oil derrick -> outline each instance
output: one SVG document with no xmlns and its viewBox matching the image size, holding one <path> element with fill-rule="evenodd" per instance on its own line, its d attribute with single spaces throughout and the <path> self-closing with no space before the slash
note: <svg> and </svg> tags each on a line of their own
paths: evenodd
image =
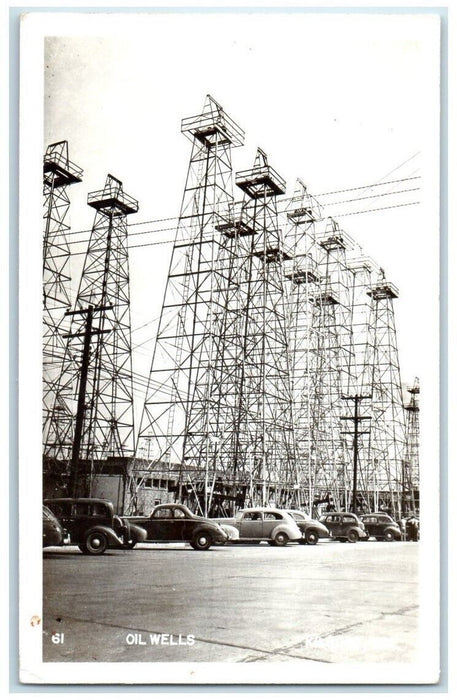
<svg viewBox="0 0 457 700">
<path fill-rule="evenodd" d="M 279 505 L 289 503 L 294 499 L 294 486 L 298 487 L 293 426 L 288 317 L 286 308 L 284 263 L 292 258 L 285 248 L 282 232 L 279 228 L 276 201 L 277 197 L 285 192 L 285 182 L 268 163 L 265 153 L 258 149 L 253 168 L 236 173 L 236 183 L 245 194 L 242 206 L 242 216 L 254 233 L 243 237 L 244 250 L 240 250 L 240 257 L 244 259 L 241 269 L 240 283 L 243 313 L 242 350 L 242 364 L 238 390 L 236 430 L 238 454 L 242 455 L 250 473 L 250 500 L 265 505 L 271 500 Z"/>
<path fill-rule="evenodd" d="M 351 289 L 351 273 L 347 264 L 347 251 L 351 246 L 350 240 L 333 219 L 328 219 L 326 225 L 325 232 L 318 234 L 319 268 L 321 278 L 320 289 L 316 290 L 315 301 L 321 305 L 322 309 L 319 338 L 318 356 L 319 360 L 316 411 L 316 420 L 319 427 L 319 433 L 316 442 L 316 488 L 320 488 L 321 494 L 332 492 L 335 502 L 341 507 L 346 506 L 346 489 L 350 480 L 349 472 L 351 441 L 343 434 L 346 432 L 340 418 L 347 413 L 347 404 L 343 397 L 355 394 L 355 363 L 352 326 Z"/>
<path fill-rule="evenodd" d="M 403 494 L 402 503 L 402 508 L 403 514 L 407 514 L 408 510 L 419 511 L 419 505 L 418 499 L 419 489 L 419 395 L 420 391 L 419 380 L 416 376 L 413 386 L 408 387 L 408 391 L 410 395 L 410 401 L 405 405 L 406 417 L 406 437 L 405 454 L 402 479 L 402 490 Z"/>
<path fill-rule="evenodd" d="M 297 506 L 304 505 L 309 510 L 312 506 L 315 496 L 316 460 L 316 445 L 323 439 L 319 417 L 321 409 L 319 391 L 321 361 L 319 357 L 321 326 L 323 315 L 321 284 L 322 278 L 318 268 L 319 251 L 316 236 L 316 223 L 322 219 L 320 205 L 307 191 L 306 187 L 298 178 L 294 192 L 287 209 L 287 226 L 286 243 L 292 254 L 292 259 L 287 265 L 285 273 L 289 288 L 288 295 L 291 370 L 291 378 L 298 477 Z"/>
<path fill-rule="evenodd" d="M 369 336 L 370 314 L 370 298 L 367 294 L 373 283 L 379 267 L 371 258 L 363 254 L 361 249 L 354 250 L 354 255 L 348 262 L 348 266 L 352 274 L 351 302 L 352 310 L 352 323 L 356 372 L 356 391 L 355 396 L 368 398 L 360 399 L 361 415 L 367 418 L 371 418 L 370 407 L 370 400 L 372 388 L 372 379 L 370 367 L 365 365 L 367 358 L 367 345 Z M 375 508 L 372 502 L 373 490 L 373 470 L 370 435 L 371 421 L 358 431 L 357 458 L 357 479 L 356 488 L 357 494 L 356 503 L 352 507 L 352 501 L 348 503 L 348 507 L 359 509 L 366 508 L 367 504 L 371 504 L 371 509 Z M 353 412 L 355 407 L 354 403 L 348 402 L 348 410 L 352 411 L 352 418 L 354 418 Z"/>
<path fill-rule="evenodd" d="M 380 270 L 379 279 L 366 291 L 371 299 L 370 318 L 365 366 L 371 385 L 371 397 L 370 465 L 371 473 L 367 474 L 368 488 L 375 495 L 375 507 L 389 509 L 396 518 L 400 517 L 401 505 L 402 471 L 405 443 L 405 414 L 403 406 L 394 312 L 394 301 L 398 296 L 398 289 L 391 283 L 386 281 L 383 270 Z"/>
<path fill-rule="evenodd" d="M 227 245 L 229 238 L 218 229 L 229 221 L 230 208 L 233 203 L 231 150 L 243 144 L 245 134 L 212 97 L 208 95 L 202 113 L 182 120 L 182 132 L 192 141 L 192 150 L 158 329 L 139 434 L 137 455 L 147 458 L 146 473 L 165 468 L 178 477 L 178 499 L 187 500 L 203 512 L 207 512 L 209 503 L 208 489 L 213 492 L 218 469 L 226 472 L 227 466 L 221 460 L 230 453 L 226 443 L 230 442 L 233 420 L 230 394 L 224 399 L 223 393 L 227 373 L 233 372 L 234 361 L 220 350 L 221 330 L 227 331 L 227 308 L 233 306 L 229 281 L 232 256 Z M 141 483 L 141 477 L 132 487 L 132 502 Z"/>
<path fill-rule="evenodd" d="M 68 189 L 72 184 L 81 182 L 83 171 L 69 160 L 67 140 L 49 145 L 44 156 L 43 173 L 44 213 L 43 264 L 43 433 L 45 442 L 49 428 L 49 422 L 61 378 L 61 367 L 65 352 L 65 343 L 61 337 L 68 325 L 64 315 L 71 305 L 70 282 L 70 254 L 67 236 L 69 229 L 67 218 L 70 202 Z M 64 412 L 66 408 L 64 403 L 60 408 Z"/>
<path fill-rule="evenodd" d="M 122 182 L 108 174 L 104 189 L 88 194 L 88 205 L 97 210 L 85 258 L 74 310 L 67 313 L 71 320 L 70 332 L 66 334 L 67 342 L 63 375 L 70 378 L 61 387 L 61 394 L 65 396 L 71 394 L 73 407 L 71 419 L 54 410 L 47 454 L 66 460 L 71 459 L 74 491 L 77 487 L 79 460 L 103 460 L 110 456 L 131 457 L 134 451 L 134 431 L 128 253 L 127 246 L 127 216 L 138 211 L 138 202 L 123 192 Z M 60 397 L 57 395 L 56 408 Z"/>
</svg>

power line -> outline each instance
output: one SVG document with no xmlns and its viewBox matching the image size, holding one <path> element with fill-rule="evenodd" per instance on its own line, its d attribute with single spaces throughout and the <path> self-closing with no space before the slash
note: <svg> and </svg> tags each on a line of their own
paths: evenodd
<svg viewBox="0 0 457 700">
<path fill-rule="evenodd" d="M 348 188 L 315 194 L 309 193 L 314 197 L 321 197 L 360 190 L 368 190 L 374 187 L 380 187 L 392 184 L 396 184 L 413 180 L 422 179 L 421 176 L 402 178 L 384 182 L 377 182 L 362 186 Z M 135 226 L 140 226 L 160 223 L 168 221 L 178 221 L 180 216 L 173 216 L 136 222 L 129 222 L 129 229 Z M 91 233 L 92 228 L 87 229 L 71 230 L 67 231 L 67 237 L 70 237 L 81 234 Z M 175 229 L 177 225 L 151 231 L 152 232 L 161 232 Z M 291 202 L 294 197 L 280 198 L 281 204 Z M 143 234 L 148 232 L 131 233 L 130 236 Z M 83 243 L 87 242 L 85 239 L 74 243 Z M 193 218 L 191 214 L 189 217 L 181 217 L 181 219 L 188 218 Z"/>
</svg>

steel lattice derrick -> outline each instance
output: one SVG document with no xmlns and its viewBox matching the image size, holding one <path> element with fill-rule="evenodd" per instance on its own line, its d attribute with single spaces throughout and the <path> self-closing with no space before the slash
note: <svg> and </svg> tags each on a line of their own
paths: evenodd
<svg viewBox="0 0 457 700">
<path fill-rule="evenodd" d="M 331 491 L 339 499 L 341 491 L 348 487 L 348 466 L 350 462 L 350 441 L 345 437 L 340 418 L 347 411 L 343 396 L 353 394 L 356 386 L 355 365 L 352 325 L 351 288 L 351 274 L 347 262 L 347 250 L 352 244 L 347 235 L 342 231 L 334 220 L 330 219 L 326 223 L 325 231 L 318 234 L 319 270 L 321 277 L 320 287 L 315 296 L 315 301 L 321 304 L 322 308 L 320 333 L 317 399 L 315 410 L 319 434 L 316 443 L 316 487 L 320 486 L 321 491 Z"/>
<path fill-rule="evenodd" d="M 49 422 L 57 391 L 62 382 L 61 368 L 65 352 L 65 343 L 61 336 L 68 326 L 64 314 L 71 305 L 70 280 L 70 253 L 67 235 L 69 228 L 67 219 L 70 203 L 68 187 L 82 181 L 82 170 L 69 160 L 67 141 L 62 141 L 48 146 L 44 156 L 43 171 L 44 220 L 43 255 L 43 434 L 45 443 L 49 429 Z M 60 410 L 65 411 L 67 407 L 63 403 Z"/>
<path fill-rule="evenodd" d="M 372 389 L 372 380 L 370 368 L 365 365 L 367 358 L 367 345 L 369 334 L 370 312 L 370 299 L 367 293 L 374 281 L 379 271 L 379 265 L 371 258 L 363 254 L 362 249 L 353 250 L 353 255 L 348 261 L 348 266 L 352 274 L 351 304 L 352 308 L 352 322 L 356 375 L 356 395 L 370 397 Z M 359 493 L 359 501 L 362 497 L 367 504 L 371 502 L 373 494 L 372 490 L 371 446 L 370 435 L 371 425 L 367 424 L 358 437 L 358 446 L 357 485 Z M 371 415 L 367 398 L 361 406 L 362 412 L 366 415 Z M 347 410 L 351 410 L 350 404 Z"/>
<path fill-rule="evenodd" d="M 129 280 L 129 266 L 127 244 L 127 216 L 138 211 L 138 202 L 123 192 L 122 182 L 108 174 L 104 189 L 88 194 L 88 205 L 97 209 L 82 272 L 74 310 L 67 314 L 71 319 L 71 327 L 67 337 L 64 376 L 72 376 L 60 392 L 72 397 L 71 416 L 59 414 L 60 395 L 58 395 L 53 413 L 53 427 L 48 446 L 48 455 L 69 460 L 71 454 L 75 470 L 79 459 L 102 460 L 112 456 L 128 456 L 134 453 L 134 427 Z"/>
<path fill-rule="evenodd" d="M 321 427 L 318 418 L 320 414 L 319 379 L 321 338 L 323 310 L 321 288 L 322 278 L 318 268 L 319 251 L 316 236 L 316 223 L 322 220 L 321 209 L 317 201 L 309 195 L 305 185 L 298 178 L 293 196 L 287 208 L 286 244 L 292 255 L 292 260 L 285 265 L 285 275 L 288 282 L 287 296 L 288 300 L 290 354 L 291 360 L 291 379 L 296 447 L 297 473 L 297 505 L 304 504 L 309 510 L 312 506 L 315 495 L 316 461 L 316 446 L 321 438 L 320 433 Z"/>
<path fill-rule="evenodd" d="M 420 391 L 419 380 L 416 376 L 413 386 L 408 387 L 408 391 L 410 395 L 410 401 L 405 405 L 406 417 L 406 437 L 405 452 L 403 472 L 403 514 L 407 509 L 406 500 L 411 501 L 411 508 L 413 511 L 415 507 L 414 498 L 414 492 L 419 490 L 419 439 L 420 435 L 419 412 L 419 401 L 418 399 Z"/>
<path fill-rule="evenodd" d="M 253 230 L 253 235 L 240 237 L 240 254 L 239 286 L 243 311 L 241 335 L 242 351 L 237 403 L 237 410 L 235 452 L 245 472 L 249 474 L 251 484 L 257 484 L 257 493 L 251 492 L 251 497 L 265 503 L 269 500 L 269 489 L 287 488 L 292 492 L 297 482 L 293 422 L 287 310 L 286 306 L 284 264 L 290 257 L 285 247 L 282 232 L 279 228 L 276 201 L 277 196 L 285 192 L 285 183 L 268 163 L 266 155 L 258 148 L 253 169 L 237 173 L 236 183 L 245 193 L 242 209 L 242 218 Z"/>
<path fill-rule="evenodd" d="M 233 243 L 219 229 L 229 222 L 233 202 L 231 149 L 243 144 L 244 133 L 212 97 L 207 96 L 202 114 L 182 120 L 182 130 L 192 141 L 192 150 L 163 303 L 139 434 L 137 455 L 145 456 L 145 445 L 150 459 L 150 471 L 159 462 L 179 470 L 179 491 L 187 483 L 201 508 L 202 482 L 215 479 L 222 452 L 220 442 L 226 427 L 233 425 L 229 395 L 225 400 L 221 393 L 226 372 L 233 372 L 233 361 L 220 352 L 221 334 L 231 331 L 226 310 L 233 307 L 233 291 L 230 287 Z M 207 509 L 206 496 L 202 508 Z"/>
<path fill-rule="evenodd" d="M 367 476 L 368 488 L 379 495 L 379 506 L 384 505 L 391 508 L 395 517 L 399 517 L 401 513 L 402 472 L 405 444 L 405 414 L 403 403 L 393 301 L 398 297 L 398 289 L 392 284 L 386 281 L 383 270 L 381 270 L 379 280 L 366 291 L 371 299 L 371 306 L 365 369 L 371 376 L 371 400 L 370 465 L 371 472 Z"/>
</svg>

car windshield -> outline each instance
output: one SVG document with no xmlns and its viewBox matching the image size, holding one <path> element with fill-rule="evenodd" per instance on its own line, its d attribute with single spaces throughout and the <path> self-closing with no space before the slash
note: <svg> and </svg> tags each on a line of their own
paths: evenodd
<svg viewBox="0 0 457 700">
<path fill-rule="evenodd" d="M 297 521 L 306 521 L 310 520 L 309 516 L 305 513 L 296 511 L 289 511 L 289 514 Z"/>
</svg>

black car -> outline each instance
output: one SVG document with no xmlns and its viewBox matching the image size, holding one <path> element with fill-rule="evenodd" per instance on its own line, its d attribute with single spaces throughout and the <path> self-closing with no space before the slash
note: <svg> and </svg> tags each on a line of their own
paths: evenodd
<svg viewBox="0 0 457 700">
<path fill-rule="evenodd" d="M 51 546 L 58 546 L 63 544 L 66 534 L 66 533 L 55 516 L 50 509 L 43 505 L 42 509 L 43 525 L 43 548 Z"/>
<path fill-rule="evenodd" d="M 128 519 L 115 514 L 113 504 L 105 499 L 85 498 L 59 498 L 55 499 L 46 499 L 43 504 L 49 508 L 69 535 L 69 544 L 76 544 L 84 554 L 98 555 L 103 553 L 108 548 L 133 548 L 137 542 L 145 541 L 147 531 L 136 525 L 130 523 Z"/>
<path fill-rule="evenodd" d="M 361 515 L 360 519 L 364 524 L 368 537 L 373 537 L 379 541 L 392 541 L 401 539 L 401 531 L 396 522 L 386 513 L 371 513 Z"/>
<path fill-rule="evenodd" d="M 163 504 L 155 507 L 149 516 L 129 516 L 128 519 L 130 523 L 145 529 L 147 533 L 146 542 L 188 542 L 196 550 L 207 550 L 212 545 L 222 545 L 228 540 L 228 536 L 218 524 L 208 519 L 193 514 L 184 504 Z"/>
<path fill-rule="evenodd" d="M 344 512 L 334 512 L 323 515 L 319 521 L 324 524 L 329 531 L 331 537 L 340 541 L 356 542 L 360 539 L 367 539 L 367 534 L 363 524 L 354 513 Z"/>
</svg>

